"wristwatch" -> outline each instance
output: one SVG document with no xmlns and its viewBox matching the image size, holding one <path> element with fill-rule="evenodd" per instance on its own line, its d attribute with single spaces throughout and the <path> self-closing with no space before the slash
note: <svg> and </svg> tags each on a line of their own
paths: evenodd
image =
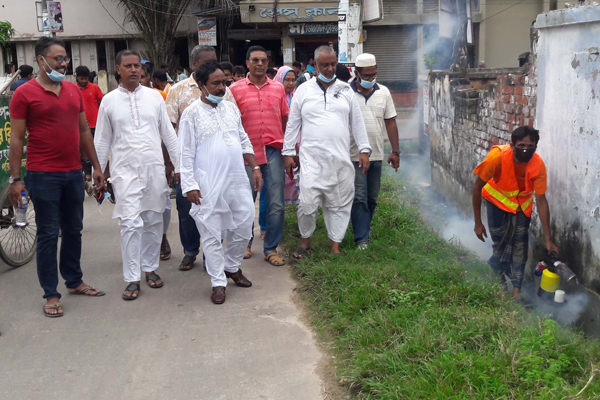
<svg viewBox="0 0 600 400">
<path fill-rule="evenodd" d="M 12 183 L 21 181 L 21 178 L 19 177 L 13 178 L 14 177 L 10 176 L 8 181 L 10 185 L 11 183 L 12 185 Z"/>
<path fill-rule="evenodd" d="M 391 154 L 394 154 L 399 156 L 401 153 L 401 151 L 392 151 Z"/>
</svg>

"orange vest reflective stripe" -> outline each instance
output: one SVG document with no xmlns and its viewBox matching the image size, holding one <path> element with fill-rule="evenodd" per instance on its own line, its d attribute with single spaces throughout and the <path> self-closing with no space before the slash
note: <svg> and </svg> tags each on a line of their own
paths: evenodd
<svg viewBox="0 0 600 400">
<path fill-rule="evenodd" d="M 533 158 L 527 163 L 525 181 L 525 191 L 521 192 L 519 188 L 514 167 L 513 152 L 509 145 L 499 145 L 491 147 L 500 149 L 502 153 L 502 170 L 499 182 L 495 182 L 494 178 L 490 179 L 482 190 L 482 196 L 502 210 L 516 214 L 521 209 L 527 217 L 531 216 L 533 206 L 534 184 L 535 179 L 538 177 L 542 163 L 541 157 L 535 152 Z"/>
</svg>

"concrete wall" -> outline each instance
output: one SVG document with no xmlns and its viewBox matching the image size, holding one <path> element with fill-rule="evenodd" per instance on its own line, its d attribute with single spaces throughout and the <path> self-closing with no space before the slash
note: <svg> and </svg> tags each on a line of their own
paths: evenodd
<svg viewBox="0 0 600 400">
<path fill-rule="evenodd" d="M 547 164 L 550 190 L 549 196 L 554 234 L 564 255 L 570 259 L 573 268 L 591 288 L 600 292 L 600 162 L 598 150 L 600 142 L 600 6 L 591 6 L 550 12 L 539 16 L 536 22 L 539 34 L 538 49 L 538 125 L 542 138 L 538 150 Z"/>
<path fill-rule="evenodd" d="M 528 0 L 512 7 L 511 6 L 520 0 L 485 0 L 481 2 L 481 6 L 483 20 L 480 24 L 480 46 L 478 54 L 481 60 L 485 60 L 487 68 L 519 67 L 518 56 L 530 50 L 530 29 L 538 14 L 544 11 L 544 0 Z"/>
</svg>

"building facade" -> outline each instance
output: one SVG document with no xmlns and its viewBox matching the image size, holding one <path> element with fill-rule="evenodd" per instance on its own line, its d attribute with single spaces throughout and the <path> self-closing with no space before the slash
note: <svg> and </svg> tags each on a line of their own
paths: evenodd
<svg viewBox="0 0 600 400">
<path fill-rule="evenodd" d="M 69 65 L 68 75 L 72 74 L 75 68 L 80 65 L 86 65 L 92 71 L 106 70 L 111 74 L 115 69 L 115 56 L 120 50 L 129 49 L 143 51 L 145 47 L 140 33 L 134 25 L 126 21 L 124 10 L 114 0 L 61 0 L 64 32 L 55 33 L 57 37 L 65 41 L 67 46 L 67 52 L 73 61 Z M 17 67 L 23 64 L 32 65 L 37 72 L 38 67 L 34 54 L 35 42 L 44 34 L 41 30 L 41 6 L 34 0 L 3 0 L 0 19 L 9 21 L 15 30 L 15 36 L 4 46 L 0 46 L 0 76 L 10 73 L 13 66 Z M 196 26 L 196 18 L 189 12 L 183 18 L 178 30 L 179 36 L 176 42 L 175 52 L 180 65 L 187 66 L 190 50 L 198 41 Z"/>
</svg>

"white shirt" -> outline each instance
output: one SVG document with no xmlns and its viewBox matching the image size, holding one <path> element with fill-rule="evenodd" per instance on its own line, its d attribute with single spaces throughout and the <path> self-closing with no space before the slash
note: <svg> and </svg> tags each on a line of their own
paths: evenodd
<svg viewBox="0 0 600 400">
<path fill-rule="evenodd" d="M 161 146 L 161 138 L 175 167 L 175 171 L 179 173 L 179 151 L 177 137 L 168 117 L 164 100 L 158 91 L 140 85 L 132 92 L 120 86 L 104 97 L 99 110 L 94 142 L 100 165 L 103 172 L 110 154 L 110 171 L 112 184 L 115 190 L 116 204 L 112 218 L 134 218 L 144 211 L 163 212 L 166 204 L 165 199 L 169 191 L 165 173 L 164 159 Z"/>
<path fill-rule="evenodd" d="M 354 81 L 351 85 L 356 97 L 362 113 L 370 145 L 373 150 L 370 157 L 370 161 L 382 161 L 384 158 L 384 143 L 388 136 L 385 121 L 395 119 L 397 115 L 392 97 L 387 87 L 376 83 L 373 90 L 366 98 L 357 88 L 358 82 Z M 359 161 L 358 149 L 353 139 L 351 145 L 351 153 L 352 161 Z"/>
<path fill-rule="evenodd" d="M 253 147 L 243 127 L 238 109 L 232 102 L 223 101 L 215 107 L 197 100 L 184 111 L 179 124 L 181 179 L 181 186 L 183 194 L 198 189 L 202 197 L 200 205 L 192 204 L 190 215 L 209 230 L 213 236 L 220 240 L 223 230 L 237 229 L 241 215 L 253 214 L 255 208 L 242 154 L 254 154 Z"/>
</svg>

